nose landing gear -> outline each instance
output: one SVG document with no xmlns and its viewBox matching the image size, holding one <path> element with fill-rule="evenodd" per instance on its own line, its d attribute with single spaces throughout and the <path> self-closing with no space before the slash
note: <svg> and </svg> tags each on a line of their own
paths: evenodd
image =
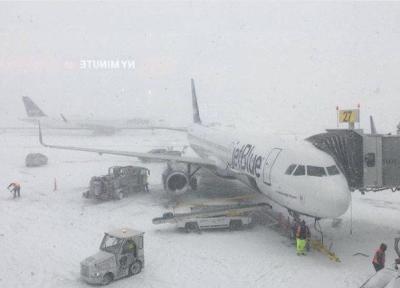
<svg viewBox="0 0 400 288">
<path fill-rule="evenodd" d="M 320 220 L 319 218 L 315 218 L 314 227 L 315 231 L 319 232 L 321 236 L 321 242 L 323 245 L 324 241 L 323 232 L 321 227 L 320 224 L 319 220 Z"/>
</svg>

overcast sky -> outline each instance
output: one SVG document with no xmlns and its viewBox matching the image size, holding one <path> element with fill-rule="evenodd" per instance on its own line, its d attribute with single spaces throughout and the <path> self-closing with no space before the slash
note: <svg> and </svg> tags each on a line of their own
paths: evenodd
<svg viewBox="0 0 400 288">
<path fill-rule="evenodd" d="M 400 3 L 325 3 L 197 2 L 144 1 L 125 3 L 104 3 L 86 2 L 64 3 L 0 3 L 0 123 L 18 123 L 15 119 L 25 117 L 21 96 L 30 96 L 50 116 L 58 117 L 59 113 L 95 118 L 151 117 L 187 123 L 191 120 L 190 78 L 195 77 L 202 119 L 206 122 L 234 123 L 290 131 L 312 131 L 336 126 L 336 106 L 351 108 L 361 105 L 362 126 L 367 127 L 369 114 L 375 115 L 377 128 L 384 132 L 394 131 L 400 119 L 400 72 Z M 117 60 L 122 59 L 133 59 L 136 65 L 134 70 L 121 69 L 95 70 L 81 69 L 80 62 L 89 59 Z"/>
</svg>

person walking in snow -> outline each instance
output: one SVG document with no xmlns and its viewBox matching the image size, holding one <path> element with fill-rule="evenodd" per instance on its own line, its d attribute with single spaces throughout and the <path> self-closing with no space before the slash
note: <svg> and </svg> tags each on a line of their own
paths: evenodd
<svg viewBox="0 0 400 288">
<path fill-rule="evenodd" d="M 310 233 L 309 229 L 305 223 L 305 222 L 303 219 L 300 224 L 297 228 L 296 235 L 296 247 L 297 255 L 306 255 L 305 249 L 306 245 L 307 239 L 310 235 Z"/>
<path fill-rule="evenodd" d="M 376 252 L 373 259 L 372 263 L 376 271 L 377 272 L 385 267 L 385 252 L 387 248 L 387 245 L 384 243 L 383 242 L 380 246 L 380 247 Z"/>
<path fill-rule="evenodd" d="M 13 192 L 13 198 L 20 197 L 20 184 L 16 182 L 12 182 L 7 188 L 12 194 Z M 10 189 L 11 187 L 11 191 Z"/>
</svg>

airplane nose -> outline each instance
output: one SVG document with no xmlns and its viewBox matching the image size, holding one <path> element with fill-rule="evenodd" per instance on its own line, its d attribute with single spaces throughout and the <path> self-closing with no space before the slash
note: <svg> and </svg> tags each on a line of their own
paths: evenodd
<svg viewBox="0 0 400 288">
<path fill-rule="evenodd" d="M 338 217 L 342 215 L 348 210 L 351 200 L 351 193 L 348 187 L 347 183 L 345 179 L 340 179 L 342 180 L 335 179 L 328 190 L 329 190 L 329 194 L 331 195 L 331 207 L 332 217 Z"/>
<path fill-rule="evenodd" d="M 345 213 L 348 209 L 350 204 L 351 198 L 351 193 L 348 187 L 347 182 L 345 178 L 339 177 L 332 178 L 324 177 L 320 183 L 315 183 L 314 189 L 316 197 L 315 197 L 314 201 L 308 201 L 306 200 L 311 207 L 318 207 L 315 211 L 315 215 L 322 218 L 334 218 L 339 217 Z"/>
</svg>

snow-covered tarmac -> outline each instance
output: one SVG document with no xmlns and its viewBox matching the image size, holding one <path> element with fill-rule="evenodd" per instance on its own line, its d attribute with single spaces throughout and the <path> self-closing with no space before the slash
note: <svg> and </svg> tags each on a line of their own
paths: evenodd
<svg viewBox="0 0 400 288">
<path fill-rule="evenodd" d="M 387 191 L 363 195 L 353 192 L 353 232 L 350 236 L 350 209 L 342 218 L 341 224 L 332 228 L 332 220 L 322 220 L 326 244 L 331 244 L 342 263 L 333 262 L 319 252 L 311 252 L 305 257 L 298 257 L 289 240 L 270 228 L 259 226 L 252 229 L 232 232 L 226 231 L 209 231 L 199 234 L 185 234 L 168 225 L 152 225 L 151 220 L 165 212 L 165 199 L 161 187 L 161 174 L 164 164 L 141 164 L 137 159 L 78 152 L 47 149 L 39 146 L 35 131 L 12 131 L 0 134 L 0 186 L 3 191 L 0 196 L 0 287 L 88 287 L 79 278 L 79 261 L 97 251 L 103 232 L 111 229 L 126 226 L 145 231 L 145 268 L 141 274 L 112 283 L 110 287 L 306 287 L 358 287 L 374 273 L 371 263 L 372 254 L 382 241 L 388 243 L 387 260 L 388 265 L 394 262 L 393 238 L 400 235 L 400 194 Z M 141 193 L 119 201 L 101 202 L 90 201 L 80 196 L 87 186 L 91 176 L 105 174 L 109 165 L 144 165 L 151 170 L 150 182 L 152 189 L 150 194 Z M 47 142 L 138 151 L 146 151 L 159 146 L 170 146 L 181 147 L 187 144 L 185 137 L 177 133 L 137 131 L 123 133 L 110 137 L 94 137 L 82 132 L 63 132 L 59 135 L 54 131 L 45 131 Z M 240 192 L 251 193 L 246 187 L 235 181 L 227 181 L 208 176 L 202 181 L 196 194 L 185 196 L 196 201 Z M 38 168 L 25 168 L 24 161 L 26 154 L 31 152 L 41 152 L 49 156 L 49 165 Z M 22 184 L 21 198 L 14 200 L 5 188 L 14 179 Z M 368 258 L 360 255 L 352 256 L 357 253 L 369 254 Z M 57 182 L 57 191 L 53 191 L 55 178 Z"/>
</svg>

